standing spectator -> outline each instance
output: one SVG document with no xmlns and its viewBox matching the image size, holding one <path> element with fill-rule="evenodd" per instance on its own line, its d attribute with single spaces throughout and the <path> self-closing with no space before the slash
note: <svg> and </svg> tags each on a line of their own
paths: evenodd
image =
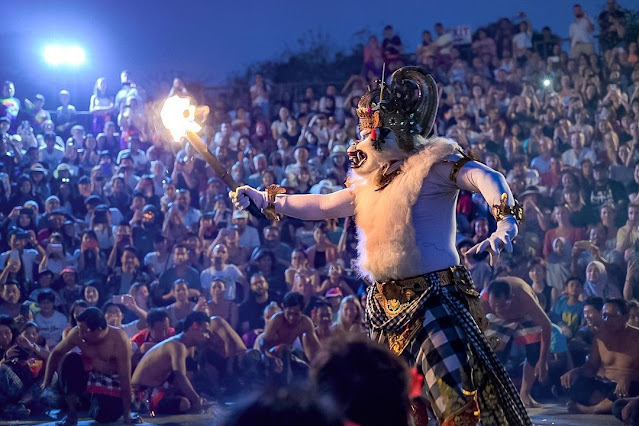
<svg viewBox="0 0 639 426">
<path fill-rule="evenodd" d="M 252 104 L 255 107 L 261 108 L 262 112 L 266 118 L 269 116 L 269 91 L 267 86 L 263 79 L 263 76 L 260 74 L 255 74 L 255 83 L 250 88 L 250 93 Z"/>
<path fill-rule="evenodd" d="M 19 99 L 15 97 L 15 86 L 13 82 L 9 81 L 5 81 L 2 87 L 2 92 L 0 100 L 0 117 L 5 117 L 10 119 L 10 128 L 15 129 L 17 124 L 17 118 L 21 107 Z"/>
<path fill-rule="evenodd" d="M 527 58 L 527 56 L 532 50 L 533 45 L 532 44 L 533 30 L 529 20 L 525 13 L 521 12 L 519 15 L 523 21 L 519 25 L 519 31 L 513 38 L 513 56 L 518 60 L 519 64 L 524 64 Z"/>
<path fill-rule="evenodd" d="M 107 95 L 107 85 L 104 77 L 100 77 L 96 81 L 93 95 L 91 96 L 89 110 L 92 114 L 93 134 L 96 135 L 105 129 L 105 123 L 111 121 L 111 116 L 114 106 L 113 99 Z"/>
<path fill-rule="evenodd" d="M 569 35 L 570 33 L 570 44 L 571 48 L 570 53 L 571 58 L 577 59 L 582 55 L 589 55 L 594 53 L 594 40 L 593 35 L 595 27 L 593 21 L 585 12 L 580 4 L 575 4 L 573 9 L 575 20 L 570 26 Z"/>
<path fill-rule="evenodd" d="M 228 262 L 229 255 L 228 248 L 223 244 L 216 244 L 211 252 L 211 266 L 200 273 L 201 291 L 207 296 L 211 294 L 211 286 L 215 280 L 222 280 L 225 284 L 225 298 L 229 300 L 243 300 L 245 295 L 244 287 L 246 281 L 243 274 L 237 266 Z"/>
<path fill-rule="evenodd" d="M 388 75 L 403 65 L 401 54 L 402 54 L 403 46 L 399 35 L 393 33 L 393 28 L 391 25 L 387 25 L 384 29 L 384 38 L 382 43 L 383 57 L 388 67 Z"/>
<path fill-rule="evenodd" d="M 377 76 L 381 75 L 382 67 L 384 61 L 382 49 L 376 36 L 373 35 L 369 37 L 369 43 L 364 46 L 364 62 L 365 72 L 367 76 L 370 75 L 377 77 Z"/>
<path fill-rule="evenodd" d="M 625 21 L 627 13 L 617 4 L 615 0 L 607 0 L 607 8 L 599 14 L 598 21 L 600 28 L 600 34 L 599 38 L 601 51 L 604 52 L 618 46 L 623 40 L 625 29 Z"/>
<path fill-rule="evenodd" d="M 567 329 L 569 338 L 575 337 L 583 320 L 583 313 L 584 303 L 579 300 L 583 292 L 583 282 L 576 277 L 571 277 L 566 281 L 564 295 L 561 296 L 554 306 L 553 311 L 554 321 Z"/>
<path fill-rule="evenodd" d="M 77 111 L 74 105 L 70 104 L 70 92 L 64 88 L 59 93 L 60 106 L 57 107 L 56 112 L 56 130 L 61 136 L 64 141 L 70 136 L 70 128 L 76 124 Z"/>
</svg>

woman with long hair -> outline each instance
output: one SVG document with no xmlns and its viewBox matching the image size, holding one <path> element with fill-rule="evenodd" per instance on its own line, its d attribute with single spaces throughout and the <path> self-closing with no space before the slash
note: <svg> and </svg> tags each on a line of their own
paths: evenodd
<svg viewBox="0 0 639 426">
<path fill-rule="evenodd" d="M 365 329 L 363 323 L 363 310 L 357 297 L 353 295 L 349 295 L 342 299 L 339 308 L 336 322 L 333 326 L 334 331 L 338 333 L 348 334 L 353 333 L 365 333 Z"/>
<path fill-rule="evenodd" d="M 71 306 L 69 310 L 68 319 L 68 324 L 61 334 L 64 339 L 72 329 L 77 326 L 77 317 L 83 313 L 90 305 L 84 300 L 79 299 L 74 302 Z"/>
<path fill-rule="evenodd" d="M 114 108 L 114 103 L 112 98 L 107 93 L 107 85 L 104 77 L 100 77 L 96 81 L 94 88 L 93 94 L 90 99 L 90 103 L 89 110 L 92 115 L 92 124 L 93 134 L 97 135 L 97 134 L 103 132 L 105 123 L 112 120 L 111 116 Z"/>
</svg>

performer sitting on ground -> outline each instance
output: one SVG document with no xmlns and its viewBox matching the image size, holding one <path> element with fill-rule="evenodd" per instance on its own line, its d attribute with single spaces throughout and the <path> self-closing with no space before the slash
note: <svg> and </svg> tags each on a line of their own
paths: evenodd
<svg viewBox="0 0 639 426">
<path fill-rule="evenodd" d="M 54 373 L 58 371 L 61 390 L 68 407 L 68 413 L 65 419 L 58 424 L 66 426 L 77 425 L 77 405 L 86 394 L 90 394 L 90 416 L 98 422 L 113 422 L 122 416 L 124 423 L 141 422 L 139 418 L 131 419 L 131 348 L 127 335 L 123 330 L 107 325 L 105 317 L 99 309 L 93 307 L 87 309 L 77 317 L 78 325 L 54 348 L 49 357 L 42 386 L 43 390 L 51 385 Z M 80 349 L 81 354 L 70 351 L 76 347 Z"/>
<path fill-rule="evenodd" d="M 131 382 L 136 392 L 136 398 L 144 397 L 149 399 L 149 410 L 159 414 L 177 414 L 189 412 L 200 412 L 204 402 L 193 387 L 187 375 L 186 363 L 192 348 L 206 343 L 209 337 L 209 318 L 204 312 L 193 312 L 184 319 L 184 331 L 155 345 L 143 356 L 134 372 Z"/>
<path fill-rule="evenodd" d="M 281 188 L 272 185 L 262 192 L 244 185 L 230 194 L 237 208 L 247 208 L 251 201 L 271 219 L 281 214 L 309 221 L 355 216 L 358 235 L 358 267 L 360 274 L 372 284 L 369 288 L 366 315 L 372 338 L 387 345 L 398 355 L 402 354 L 412 366 L 419 366 L 425 376 L 424 391 L 439 422 L 444 424 L 527 425 L 531 423 L 512 383 L 482 334 L 479 326 L 486 322 L 479 310 L 478 295 L 467 270 L 460 265 L 455 246 L 456 204 L 460 189 L 481 193 L 488 203 L 497 222 L 497 231 L 470 249 L 474 254 L 488 250 L 492 263 L 502 250 L 512 251 L 512 240 L 517 234 L 517 223 L 522 217 L 522 209 L 514 199 L 503 175 L 465 155 L 455 141 L 430 136 L 437 110 L 437 87 L 432 78 L 417 67 L 405 67 L 393 72 L 390 87 L 386 84 L 363 95 L 357 109 L 361 139 L 347 149 L 352 170 L 347 181 L 348 188 L 330 194 L 284 195 Z"/>
<path fill-rule="evenodd" d="M 482 293 L 482 303 L 490 324 L 485 333 L 488 338 L 498 338 L 500 345 L 497 353 L 504 363 L 511 351 L 513 336 L 516 344 L 525 346 L 526 358 L 523 369 L 523 375 L 520 393 L 523 403 L 528 407 L 535 408 L 541 406 L 532 397 L 530 393 L 537 378 L 540 382 L 546 382 L 548 371 L 548 357 L 552 332 L 551 323 L 542 308 L 531 286 L 518 277 L 501 277 L 489 284 L 488 289 Z"/>
<path fill-rule="evenodd" d="M 268 323 L 260 343 L 260 348 L 263 354 L 273 362 L 272 370 L 279 375 L 279 380 L 289 383 L 295 374 L 302 370 L 306 371 L 308 362 L 312 360 L 321 346 L 315 332 L 313 323 L 310 318 L 302 313 L 304 299 L 301 294 L 294 292 L 289 292 L 284 297 L 282 305 L 284 310 L 274 315 Z M 297 338 L 303 345 L 303 355 L 291 350 Z"/>
<path fill-rule="evenodd" d="M 589 357 L 585 364 L 568 372 L 562 376 L 561 380 L 563 387 L 570 388 L 571 400 L 568 406 L 570 412 L 591 414 L 602 413 L 611 413 L 614 401 L 618 398 L 639 397 L 639 359 L 637 355 L 639 351 L 639 329 L 627 325 L 628 317 L 628 311 L 627 302 L 622 299 L 610 299 L 605 302 L 602 312 L 603 323 L 600 328 L 600 332 L 596 333 Z"/>
</svg>

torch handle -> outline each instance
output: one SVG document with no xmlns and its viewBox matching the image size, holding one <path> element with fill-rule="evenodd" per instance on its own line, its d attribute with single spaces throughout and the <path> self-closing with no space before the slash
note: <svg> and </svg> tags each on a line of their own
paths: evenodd
<svg viewBox="0 0 639 426">
<path fill-rule="evenodd" d="M 240 185 L 236 182 L 217 158 L 210 152 L 208 148 L 197 134 L 189 131 L 187 134 L 187 139 L 191 144 L 211 167 L 216 175 L 224 182 L 231 191 L 235 191 Z M 265 215 L 262 212 L 251 199 L 250 204 L 246 210 L 255 217 L 259 219 L 266 219 Z"/>
</svg>

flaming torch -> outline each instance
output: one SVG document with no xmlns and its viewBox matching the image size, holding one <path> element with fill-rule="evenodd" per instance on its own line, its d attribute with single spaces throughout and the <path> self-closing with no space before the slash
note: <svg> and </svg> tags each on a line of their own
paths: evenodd
<svg viewBox="0 0 639 426">
<path fill-rule="evenodd" d="M 208 112 L 208 106 L 196 107 L 189 98 L 176 95 L 166 99 L 161 110 L 160 114 L 163 124 L 170 132 L 175 142 L 180 142 L 182 138 L 186 138 L 194 149 L 198 152 L 211 167 L 216 175 L 224 182 L 231 191 L 236 190 L 239 185 L 231 176 L 223 165 L 208 149 L 206 145 L 197 133 L 202 129 L 196 118 L 204 117 Z M 265 217 L 258 207 L 251 201 L 247 210 L 254 216 L 260 218 Z"/>
</svg>

